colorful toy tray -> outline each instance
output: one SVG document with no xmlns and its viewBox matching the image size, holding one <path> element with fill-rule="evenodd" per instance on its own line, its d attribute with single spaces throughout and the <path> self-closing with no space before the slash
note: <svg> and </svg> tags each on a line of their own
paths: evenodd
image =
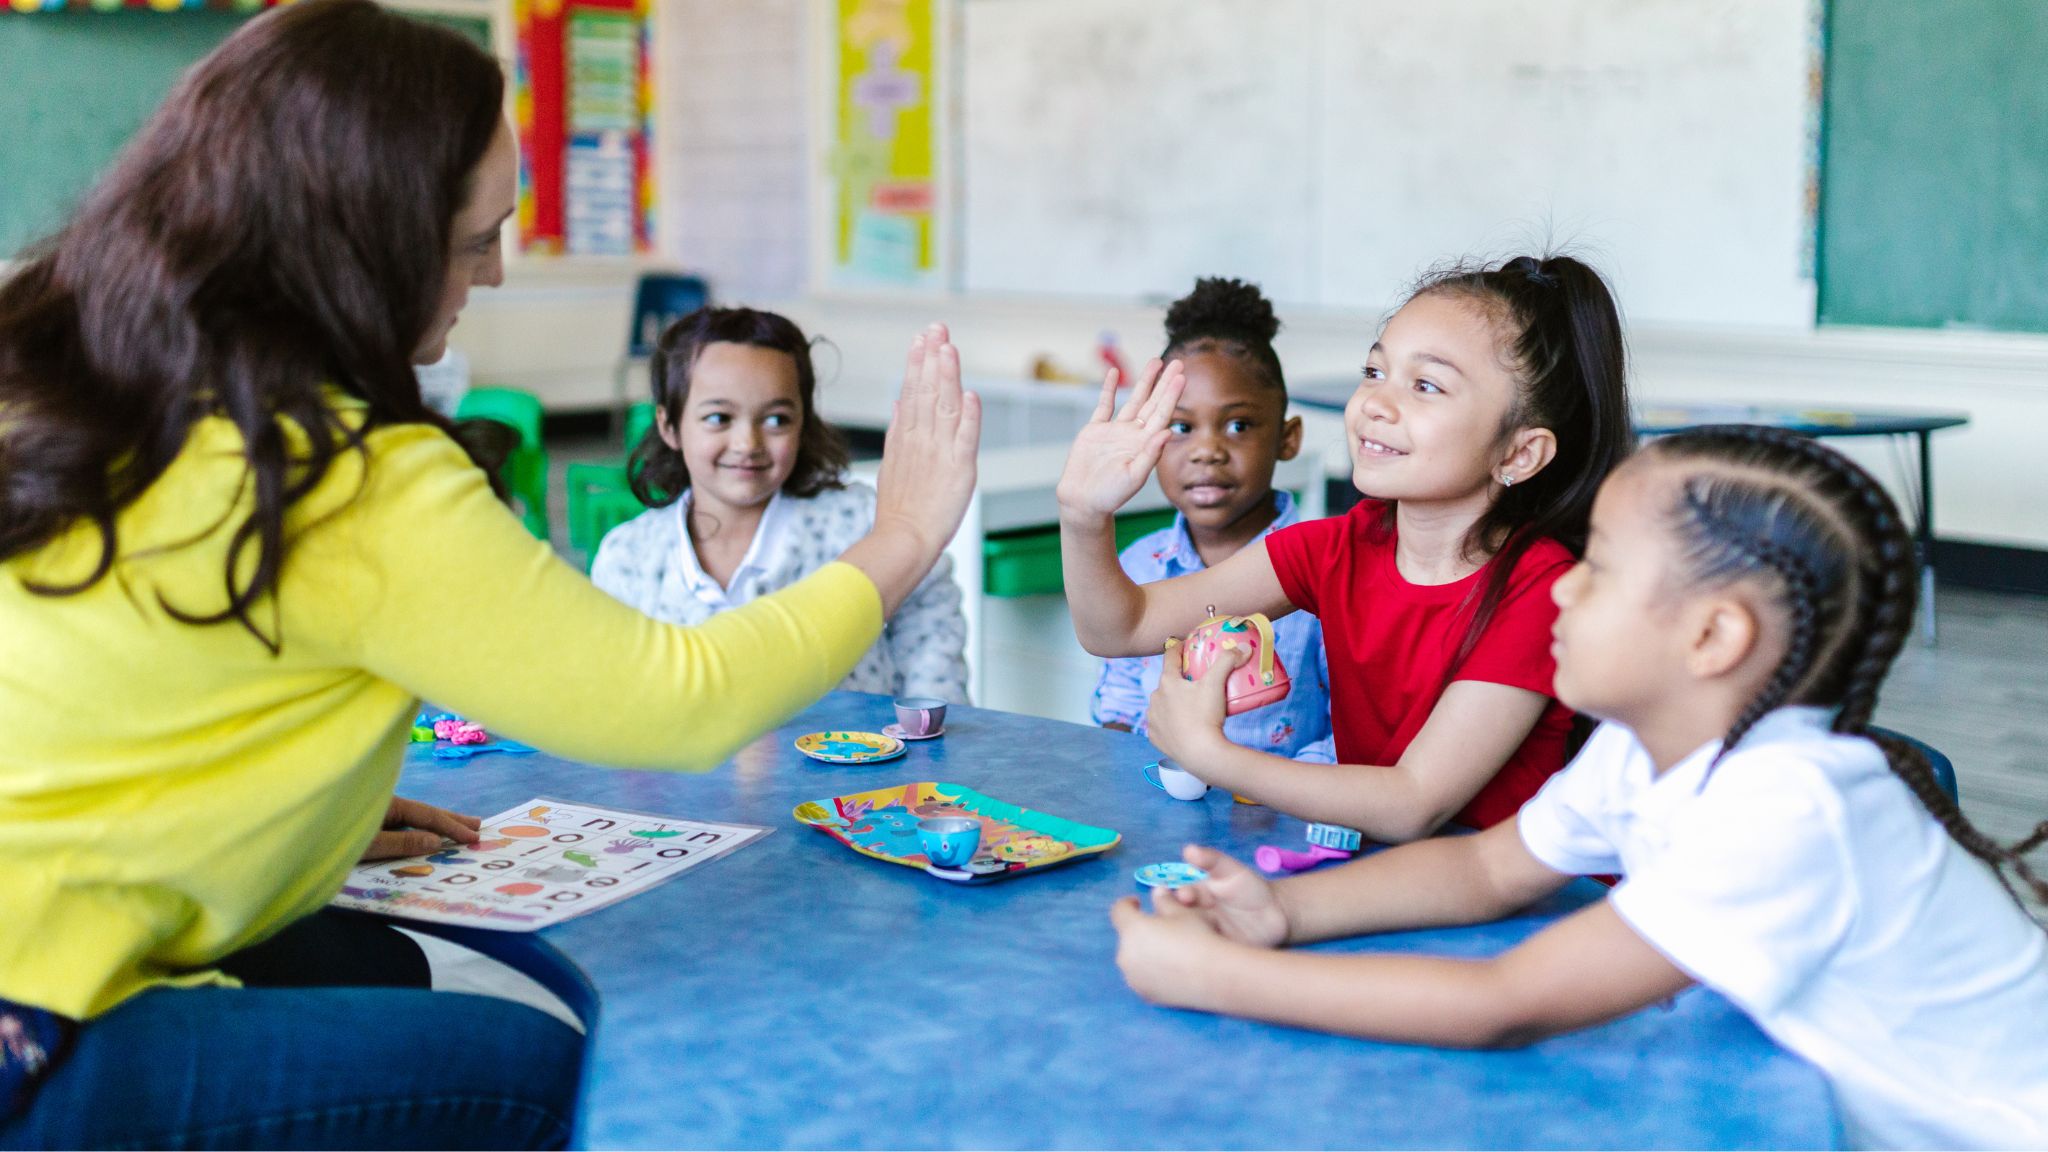
<svg viewBox="0 0 2048 1152">
<path fill-rule="evenodd" d="M 865 856 L 909 867 L 929 869 L 916 834 L 919 819 L 935 816 L 965 816 L 979 819 L 983 826 L 982 840 L 973 860 L 962 870 L 933 871 L 936 876 L 962 883 L 982 883 L 1052 866 L 1109 850 L 1121 840 L 1115 831 L 1086 825 L 999 801 L 954 783 L 916 782 L 807 802 L 793 810 L 796 820 L 811 825 Z"/>
</svg>

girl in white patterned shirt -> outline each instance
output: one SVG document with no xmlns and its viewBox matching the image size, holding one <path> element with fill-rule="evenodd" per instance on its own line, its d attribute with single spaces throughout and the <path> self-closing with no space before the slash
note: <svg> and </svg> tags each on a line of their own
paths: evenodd
<svg viewBox="0 0 2048 1152">
<path fill-rule="evenodd" d="M 662 334 L 650 367 L 656 422 L 634 451 L 628 468 L 634 493 L 651 509 L 605 535 L 590 576 L 606 593 L 654 618 L 689 626 L 794 583 L 836 557 L 871 528 L 876 490 L 842 475 L 849 459 L 844 442 L 816 411 L 811 345 L 797 326 L 781 315 L 744 308 L 705 308 L 677 320 Z M 950 559 L 943 556 L 840 687 L 895 696 L 930 696 L 966 704 L 965 624 Z"/>
</svg>

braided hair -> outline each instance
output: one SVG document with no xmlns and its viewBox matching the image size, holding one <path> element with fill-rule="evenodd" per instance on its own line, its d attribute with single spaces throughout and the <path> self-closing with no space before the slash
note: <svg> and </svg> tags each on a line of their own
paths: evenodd
<svg viewBox="0 0 2048 1152">
<path fill-rule="evenodd" d="M 1198 279 L 1193 290 L 1170 306 L 1165 321 L 1168 344 L 1160 356 L 1163 361 L 1203 353 L 1216 353 L 1240 362 L 1261 382 L 1285 392 L 1284 373 L 1272 343 L 1281 326 L 1273 307 L 1256 285 L 1236 279 L 1208 277 Z"/>
<path fill-rule="evenodd" d="M 1728 755 L 1761 717 L 1784 705 L 1803 704 L 1835 708 L 1832 730 L 1878 743 L 1891 769 L 1961 847 L 1989 865 L 2011 893 L 2008 871 L 2046 901 L 2048 888 L 2024 857 L 2048 841 L 2048 820 L 2015 845 L 2003 846 L 1977 830 L 1939 783 L 1925 755 L 1910 743 L 1869 729 L 1882 683 L 1911 630 L 1916 598 L 1917 566 L 1913 539 L 1893 500 L 1865 470 L 1813 439 L 1764 425 L 1727 425 L 1696 428 L 1655 441 L 1645 454 L 1689 468 L 1669 514 L 1677 535 L 1685 580 L 1697 586 L 1760 578 L 1787 613 L 1792 632 L 1784 654 L 1768 681 L 1731 724 L 1713 764 Z"/>
</svg>

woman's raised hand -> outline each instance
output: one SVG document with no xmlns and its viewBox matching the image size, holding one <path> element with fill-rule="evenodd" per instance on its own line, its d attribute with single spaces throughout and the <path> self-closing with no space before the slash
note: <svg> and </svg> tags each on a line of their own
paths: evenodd
<svg viewBox="0 0 2048 1152">
<path fill-rule="evenodd" d="M 1113 515 L 1143 487 L 1158 461 L 1170 433 L 1169 424 L 1186 382 L 1180 361 L 1165 364 L 1155 358 L 1147 363 L 1129 400 L 1118 410 L 1114 408 L 1118 375 L 1113 368 L 1105 376 L 1101 396 L 1090 422 L 1077 434 L 1055 493 L 1063 516 L 1096 520 Z"/>
<path fill-rule="evenodd" d="M 978 395 L 963 391 L 958 350 L 950 344 L 948 331 L 943 324 L 933 324 L 914 340 L 907 361 L 905 377 L 886 436 L 878 481 L 877 523 L 895 521 L 921 533 L 935 560 L 961 524 L 976 482 L 981 409 Z"/>
<path fill-rule="evenodd" d="M 891 615 L 924 578 L 959 528 L 976 484 L 981 413 L 980 397 L 961 388 L 959 355 L 944 325 L 934 324 L 915 338 L 908 356 L 905 377 L 886 436 L 878 478 L 875 521 L 870 533 L 840 557 L 867 572 L 881 594 L 885 616 Z"/>
</svg>

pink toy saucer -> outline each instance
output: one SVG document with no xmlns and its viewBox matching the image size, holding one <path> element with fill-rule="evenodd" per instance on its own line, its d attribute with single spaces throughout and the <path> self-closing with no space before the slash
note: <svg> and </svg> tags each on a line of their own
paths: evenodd
<svg viewBox="0 0 2048 1152">
<path fill-rule="evenodd" d="M 884 735 L 904 741 L 919 741 L 937 738 L 946 734 L 943 726 L 936 731 L 922 735 L 913 735 L 906 732 L 900 724 L 891 723 L 883 727 L 881 731 Z"/>
</svg>

